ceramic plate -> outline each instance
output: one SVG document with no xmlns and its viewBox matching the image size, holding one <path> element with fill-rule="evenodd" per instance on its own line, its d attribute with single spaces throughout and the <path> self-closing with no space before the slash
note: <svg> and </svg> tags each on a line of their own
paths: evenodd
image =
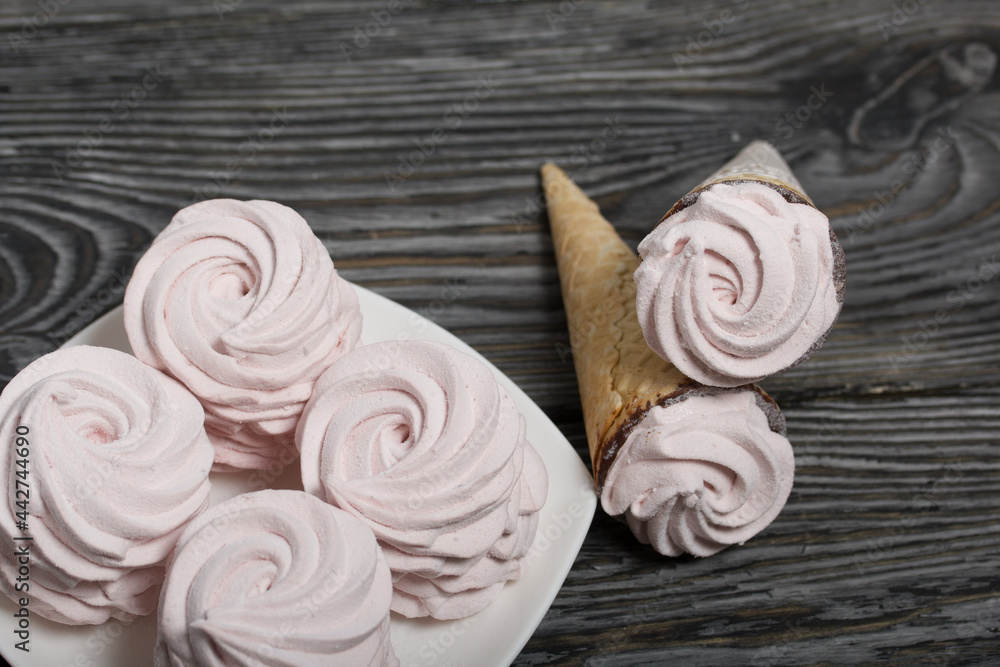
<svg viewBox="0 0 1000 667">
<path fill-rule="evenodd" d="M 464 342 L 424 317 L 366 289 L 357 287 L 364 323 L 362 342 L 408 339 L 437 341 L 451 345 L 484 361 L 511 395 L 526 420 L 528 438 L 544 460 L 550 476 L 548 498 L 540 513 L 539 528 L 521 580 L 507 584 L 498 598 L 482 612 L 458 621 L 413 620 L 392 614 L 391 639 L 403 666 L 459 666 L 476 667 L 509 665 L 527 642 L 557 594 L 584 540 L 597 504 L 589 472 L 574 449 L 542 411 L 514 383 Z M 29 628 L 29 654 L 15 649 L 15 605 L 0 594 L 0 653 L 15 667 L 150 667 L 156 634 L 155 614 L 126 623 L 114 619 L 100 626 L 68 627 L 32 615 Z M 66 345 L 97 345 L 131 352 L 123 326 L 120 306 L 75 335 Z M 261 486 L 259 477 L 251 480 L 251 473 L 212 474 L 212 504 Z M 269 484 L 274 488 L 301 488 L 297 465 L 291 465 Z"/>
</svg>

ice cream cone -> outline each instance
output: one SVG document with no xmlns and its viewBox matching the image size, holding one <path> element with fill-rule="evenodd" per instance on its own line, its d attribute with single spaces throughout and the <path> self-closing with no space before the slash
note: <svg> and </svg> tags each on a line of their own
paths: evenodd
<svg viewBox="0 0 1000 667">
<path fill-rule="evenodd" d="M 842 308 L 846 287 L 845 254 L 827 219 L 806 194 L 777 149 L 765 141 L 755 141 L 675 203 L 638 247 L 643 261 L 634 277 L 637 287 L 637 314 L 650 347 L 699 382 L 716 386 L 735 386 L 763 379 L 808 359 L 823 345 Z"/>
<path fill-rule="evenodd" d="M 595 481 L 599 491 L 618 451 L 632 430 L 652 407 L 669 405 L 691 396 L 721 392 L 727 390 L 699 385 L 654 352 L 645 341 L 636 313 L 636 289 L 632 276 L 639 263 L 639 258 L 601 214 L 597 206 L 554 164 L 546 164 L 541 170 L 567 318 Z M 757 386 L 752 387 L 773 431 L 784 433 L 784 420 L 773 401 Z"/>
<path fill-rule="evenodd" d="M 676 203 L 664 217 L 665 218 L 694 203 L 703 191 L 718 183 L 758 182 L 774 188 L 791 203 L 803 203 L 815 207 L 788 165 L 774 146 L 767 142 L 758 140 L 752 142 L 742 149 L 737 155 L 693 189 Z"/>
</svg>

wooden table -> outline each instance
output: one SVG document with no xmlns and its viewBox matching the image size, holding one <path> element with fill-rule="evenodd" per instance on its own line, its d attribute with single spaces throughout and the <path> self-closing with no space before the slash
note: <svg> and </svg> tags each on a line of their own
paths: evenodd
<svg viewBox="0 0 1000 667">
<path fill-rule="evenodd" d="M 638 243 L 674 200 L 755 137 L 777 143 L 844 243 L 849 269 L 846 306 L 825 348 L 808 363 L 763 383 L 785 409 L 798 466 L 795 487 L 782 515 L 756 539 L 707 559 L 663 558 L 634 540 L 626 527 L 600 513 L 561 592 L 516 664 L 658 665 L 783 664 L 986 664 L 1000 653 L 1000 133 L 1000 85 L 994 70 L 1000 46 L 1000 5 L 985 1 L 805 2 L 726 1 L 368 2 L 7 0 L 0 13 L 0 383 L 122 301 L 123 286 L 138 258 L 175 211 L 196 199 L 220 196 L 277 200 L 300 211 L 324 241 L 343 276 L 427 315 L 477 348 L 524 388 L 586 457 L 585 441 L 551 241 L 539 195 L 538 167 L 548 159 L 564 165 L 631 243 Z"/>
</svg>

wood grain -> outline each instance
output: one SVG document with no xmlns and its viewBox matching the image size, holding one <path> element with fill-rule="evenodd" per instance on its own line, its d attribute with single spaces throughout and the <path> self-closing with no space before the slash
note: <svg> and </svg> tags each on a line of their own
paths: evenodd
<svg viewBox="0 0 1000 667">
<path fill-rule="evenodd" d="M 389 2 L 295 2 L 185 0 L 171 3 L 71 0 L 22 42 L 25 18 L 42 23 L 36 1 L 0 5 L 0 383 L 120 302 L 126 277 L 145 248 L 178 208 L 209 195 L 276 200 L 300 210 L 323 240 L 344 276 L 428 315 L 483 352 L 536 400 L 587 458 L 551 242 L 539 197 L 537 169 L 547 159 L 563 165 L 634 245 L 674 201 L 754 137 L 777 142 L 810 196 L 828 213 L 848 255 L 848 293 L 842 317 L 824 349 L 807 363 L 763 383 L 785 408 L 798 468 L 793 496 L 773 526 L 752 541 L 708 559 L 663 559 L 633 540 L 627 528 L 600 514 L 560 595 L 516 665 L 786 664 L 988 664 L 1000 651 L 1000 257 L 1000 88 L 994 68 L 1000 48 L 1000 8 L 995 2 L 729 1 L 405 2 L 348 62 L 343 50 Z"/>
</svg>

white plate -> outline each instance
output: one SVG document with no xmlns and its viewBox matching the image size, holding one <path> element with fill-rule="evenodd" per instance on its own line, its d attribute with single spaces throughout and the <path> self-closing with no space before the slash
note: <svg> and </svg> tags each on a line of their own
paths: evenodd
<svg viewBox="0 0 1000 667">
<path fill-rule="evenodd" d="M 404 667 L 436 665 L 478 667 L 509 665 L 527 642 L 558 592 L 584 540 L 596 508 L 596 497 L 589 472 L 570 444 L 536 404 L 510 380 L 472 348 L 438 325 L 386 298 L 361 287 L 356 287 L 364 317 L 363 342 L 406 339 L 445 342 L 484 361 L 511 395 L 526 420 L 528 437 L 545 462 L 549 475 L 548 499 L 541 511 L 538 531 L 521 580 L 507 584 L 498 598 L 482 612 L 458 621 L 413 620 L 392 614 L 391 640 Z M 30 619 L 29 654 L 15 649 L 14 603 L 0 594 L 0 653 L 15 667 L 144 667 L 152 665 L 152 649 L 156 638 L 155 614 L 127 624 L 114 620 L 99 626 L 64 626 L 33 615 Z M 66 345 L 98 345 L 131 352 L 122 324 L 122 310 L 119 306 L 73 337 Z M 248 473 L 212 474 L 212 504 L 254 488 Z M 301 489 L 297 463 L 283 472 L 271 486 Z"/>
</svg>

